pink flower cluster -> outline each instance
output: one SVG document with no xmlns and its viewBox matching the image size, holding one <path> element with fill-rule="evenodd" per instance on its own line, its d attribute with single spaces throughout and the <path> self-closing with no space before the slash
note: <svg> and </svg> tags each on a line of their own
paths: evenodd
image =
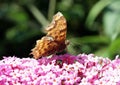
<svg viewBox="0 0 120 85">
<path fill-rule="evenodd" d="M 32 58 L 22 58 L 22 59 L 15 57 L 4 57 L 4 59 L 0 61 L 0 85 L 120 85 L 120 59 L 117 58 L 113 60 L 107 59 L 109 58 L 96 57 L 95 58 L 93 54 L 85 55 L 87 54 L 80 54 L 76 56 L 71 55 L 67 54 L 63 54 L 65 55 L 55 55 L 51 58 L 48 58 L 44 57 L 40 59 L 36 60 Z"/>
</svg>

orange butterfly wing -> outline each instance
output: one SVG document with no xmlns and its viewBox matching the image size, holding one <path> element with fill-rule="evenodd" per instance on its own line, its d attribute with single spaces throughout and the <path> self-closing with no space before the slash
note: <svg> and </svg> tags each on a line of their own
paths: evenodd
<svg viewBox="0 0 120 85">
<path fill-rule="evenodd" d="M 66 39 L 66 35 L 67 29 L 66 20 L 63 15 L 59 12 L 54 16 L 53 15 L 53 19 L 50 25 L 46 28 L 47 33 L 48 34 L 40 39 L 42 40 L 37 40 L 37 44 L 36 45 L 34 49 L 33 47 L 31 54 L 33 54 L 33 56 L 36 60 L 37 59 L 43 56 L 47 56 L 63 50 L 65 49 L 66 45 L 65 41 Z"/>
<path fill-rule="evenodd" d="M 51 36 L 56 40 L 54 41 L 62 42 L 66 40 L 66 36 L 67 28 L 66 20 L 63 15 L 59 12 L 54 16 L 53 17 L 52 23 L 48 26 L 46 30 L 47 30 L 48 34 L 47 32 L 47 35 Z"/>
</svg>

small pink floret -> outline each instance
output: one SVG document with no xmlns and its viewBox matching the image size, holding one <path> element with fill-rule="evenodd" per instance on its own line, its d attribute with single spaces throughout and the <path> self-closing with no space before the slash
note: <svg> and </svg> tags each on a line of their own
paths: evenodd
<svg viewBox="0 0 120 85">
<path fill-rule="evenodd" d="M 109 58 L 96 57 L 92 54 L 87 55 L 85 54 L 80 54 L 76 56 L 68 54 L 63 54 L 65 55 L 54 55 L 53 57 L 49 58 L 44 57 L 40 59 L 36 60 L 32 58 L 23 58 L 21 59 L 14 56 L 12 57 L 5 57 L 1 60 L 0 61 L 0 85 L 120 85 L 120 60 L 117 56 L 114 60 L 107 59 Z"/>
</svg>

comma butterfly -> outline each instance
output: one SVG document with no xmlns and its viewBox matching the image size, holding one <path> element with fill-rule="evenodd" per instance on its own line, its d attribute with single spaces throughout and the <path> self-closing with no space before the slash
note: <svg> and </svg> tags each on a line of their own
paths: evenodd
<svg viewBox="0 0 120 85">
<path fill-rule="evenodd" d="M 58 12 L 57 14 L 53 16 L 53 19 L 49 26 L 46 28 L 47 34 L 47 35 L 43 37 L 39 40 L 37 40 L 36 45 L 32 50 L 31 54 L 32 54 L 35 59 L 37 59 L 41 57 L 47 56 L 53 54 L 57 52 L 59 52 L 65 49 L 68 43 L 67 39 L 66 41 L 67 26 L 65 17 L 61 14 L 63 13 Z"/>
</svg>

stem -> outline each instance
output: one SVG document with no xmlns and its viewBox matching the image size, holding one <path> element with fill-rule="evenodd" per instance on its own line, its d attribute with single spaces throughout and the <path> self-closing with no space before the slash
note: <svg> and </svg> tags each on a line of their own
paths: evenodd
<svg viewBox="0 0 120 85">
<path fill-rule="evenodd" d="M 43 27 L 45 27 L 49 22 L 45 17 L 40 11 L 41 10 L 36 9 L 38 8 L 33 5 L 28 5 L 28 6 L 30 10 L 34 16 L 38 21 L 41 25 L 42 24 Z"/>
<path fill-rule="evenodd" d="M 54 15 L 56 3 L 56 0 L 50 0 L 49 4 L 48 13 L 48 20 L 51 21 L 53 15 Z"/>
</svg>

